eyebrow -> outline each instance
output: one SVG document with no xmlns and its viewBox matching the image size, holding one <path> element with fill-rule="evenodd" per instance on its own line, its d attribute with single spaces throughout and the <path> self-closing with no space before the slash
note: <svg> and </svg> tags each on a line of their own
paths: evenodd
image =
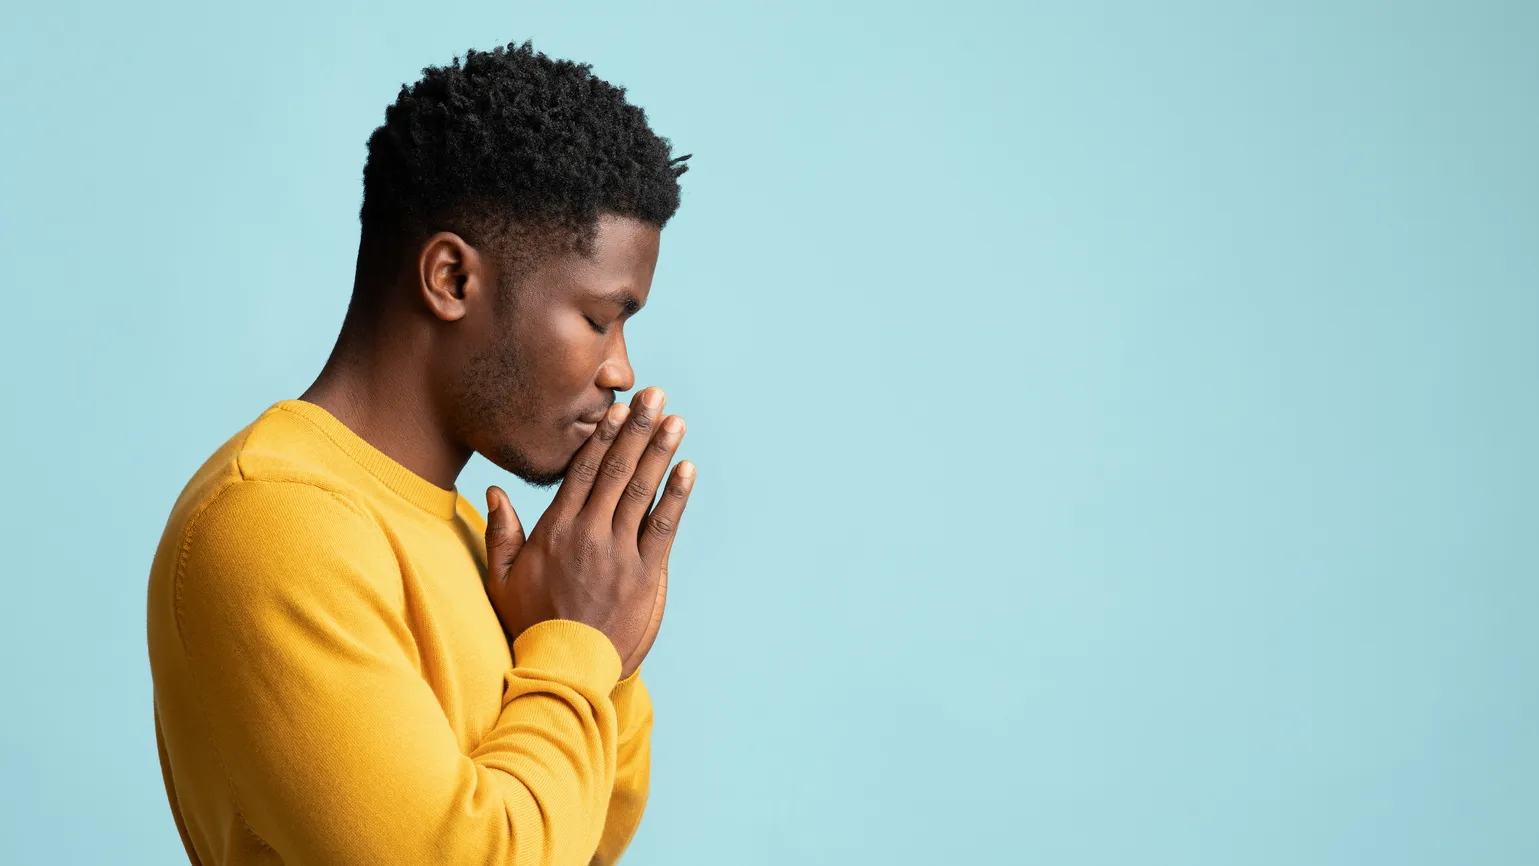
<svg viewBox="0 0 1539 866">
<path fill-rule="evenodd" d="M 644 305 L 629 291 L 624 289 L 602 294 L 597 296 L 599 300 L 617 305 L 622 308 L 622 318 L 627 318 L 638 312 Z"/>
</svg>

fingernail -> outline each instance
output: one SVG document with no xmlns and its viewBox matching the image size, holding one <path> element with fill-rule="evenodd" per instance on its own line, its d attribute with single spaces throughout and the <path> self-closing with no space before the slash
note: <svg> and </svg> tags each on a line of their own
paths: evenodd
<svg viewBox="0 0 1539 866">
<path fill-rule="evenodd" d="M 679 477 L 686 480 L 693 478 L 695 474 L 695 468 L 692 463 L 686 461 L 679 464 Z"/>
<path fill-rule="evenodd" d="M 673 434 L 679 433 L 683 428 L 683 420 L 678 416 L 670 416 L 664 425 L 665 430 Z"/>
<path fill-rule="evenodd" d="M 655 409 L 661 405 L 663 396 L 662 391 L 656 388 L 650 388 L 643 396 L 643 402 L 648 408 Z"/>
<path fill-rule="evenodd" d="M 609 410 L 609 418 L 616 424 L 623 422 L 627 416 L 630 410 L 628 404 L 616 403 Z"/>
</svg>

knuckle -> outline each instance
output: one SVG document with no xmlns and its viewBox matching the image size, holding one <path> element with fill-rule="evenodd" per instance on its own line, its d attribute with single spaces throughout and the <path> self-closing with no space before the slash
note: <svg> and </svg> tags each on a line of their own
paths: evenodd
<svg viewBox="0 0 1539 866">
<path fill-rule="evenodd" d="M 670 454 L 675 446 L 663 436 L 655 436 L 648 444 L 648 450 L 656 454 L 664 455 Z"/>
<path fill-rule="evenodd" d="M 666 538 L 672 535 L 676 528 L 676 523 L 668 516 L 654 513 L 648 520 L 647 532 L 657 538 Z"/>
<path fill-rule="evenodd" d="M 651 430 L 655 423 L 655 419 L 645 412 L 637 412 L 630 417 L 629 423 L 634 430 L 645 432 Z"/>
<path fill-rule="evenodd" d="M 598 544 L 592 521 L 580 517 L 561 527 L 559 533 L 552 532 L 552 549 L 563 551 L 563 555 L 575 556 L 580 560 L 591 555 Z"/>
<path fill-rule="evenodd" d="M 597 461 L 590 459 L 579 459 L 573 463 L 570 469 L 573 479 L 584 484 L 591 483 L 597 477 L 599 468 Z"/>
<path fill-rule="evenodd" d="M 603 546 L 600 540 L 592 532 L 584 532 L 576 540 L 577 561 L 586 563 L 598 561 L 602 558 Z"/>
<path fill-rule="evenodd" d="M 551 520 L 536 534 L 551 542 L 552 548 L 572 535 L 581 527 L 581 521 L 580 517 L 564 518 Z"/>
<path fill-rule="evenodd" d="M 553 525 L 529 540 L 525 545 L 539 551 L 542 556 L 552 556 L 564 545 L 567 535 L 567 527 L 560 525 Z"/>
<path fill-rule="evenodd" d="M 632 478 L 623 491 L 624 498 L 635 503 L 650 503 L 653 497 L 653 489 L 645 480 L 638 478 Z"/>
<path fill-rule="evenodd" d="M 613 480 L 623 480 L 629 478 L 633 472 L 633 468 L 630 462 L 621 457 L 617 457 L 605 461 L 601 470 L 602 474 Z"/>
</svg>

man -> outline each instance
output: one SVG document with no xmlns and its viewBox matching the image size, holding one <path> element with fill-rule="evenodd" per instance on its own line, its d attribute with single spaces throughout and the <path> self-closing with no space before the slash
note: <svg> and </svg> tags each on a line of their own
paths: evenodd
<svg viewBox="0 0 1539 866">
<path fill-rule="evenodd" d="M 314 384 L 297 399 L 277 402 L 233 437 L 198 470 L 174 506 L 148 578 L 148 631 L 157 738 L 168 798 L 190 860 L 203 864 L 607 864 L 616 861 L 639 825 L 648 790 L 652 707 L 639 673 L 664 613 L 668 553 L 695 475 L 688 461 L 668 470 L 683 431 L 682 419 L 663 414 L 663 392 L 645 388 L 626 406 L 613 398 L 634 385 L 622 328 L 648 297 L 662 228 L 677 209 L 682 165 L 620 89 L 593 76 L 588 65 L 550 59 L 527 44 L 468 54 L 402 91 L 369 141 L 353 296 L 334 350 Z M 485 520 L 453 484 L 473 451 L 533 485 L 561 485 L 550 508 L 527 535 L 502 490 L 489 487 Z"/>
</svg>

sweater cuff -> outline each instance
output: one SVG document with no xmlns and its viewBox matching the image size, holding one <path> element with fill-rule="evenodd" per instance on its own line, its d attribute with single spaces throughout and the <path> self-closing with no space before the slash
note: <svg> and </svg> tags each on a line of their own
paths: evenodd
<svg viewBox="0 0 1539 866">
<path fill-rule="evenodd" d="M 539 622 L 523 631 L 514 641 L 512 647 L 516 674 L 526 676 L 533 674 L 565 684 L 584 687 L 600 695 L 608 695 L 617 685 L 622 668 L 622 661 L 610 638 L 596 628 L 574 620 L 555 619 Z"/>
<path fill-rule="evenodd" d="M 628 699 L 634 692 L 638 683 L 642 665 L 638 665 L 637 669 L 629 676 L 619 681 L 614 687 L 610 694 L 612 700 L 618 705 L 622 699 Z"/>
</svg>

